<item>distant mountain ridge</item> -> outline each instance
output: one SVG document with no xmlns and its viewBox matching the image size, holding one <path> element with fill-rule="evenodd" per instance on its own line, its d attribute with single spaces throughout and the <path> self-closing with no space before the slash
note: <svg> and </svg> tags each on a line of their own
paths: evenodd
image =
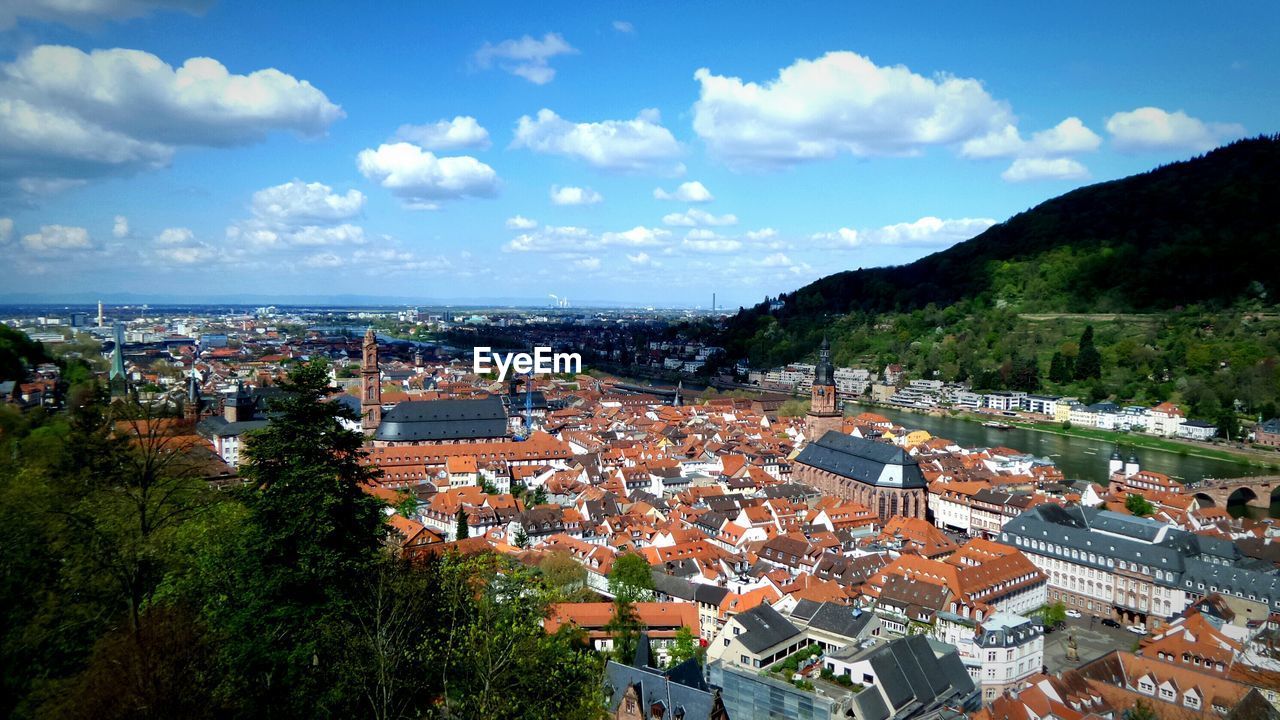
<svg viewBox="0 0 1280 720">
<path fill-rule="evenodd" d="M 1043 203 L 950 248 L 905 265 L 839 272 L 780 296 L 781 308 L 763 302 L 730 318 L 726 341 L 731 348 L 757 331 L 764 316 L 772 316 L 784 329 L 793 323 L 812 324 L 819 316 L 862 312 L 870 314 L 913 310 L 933 303 L 940 306 L 971 299 L 1030 312 L 1143 312 L 1196 304 L 1226 306 L 1246 297 L 1274 305 L 1280 292 L 1280 135 L 1241 140 L 1196 158 L 1163 166 L 1142 174 L 1080 188 Z"/>
</svg>

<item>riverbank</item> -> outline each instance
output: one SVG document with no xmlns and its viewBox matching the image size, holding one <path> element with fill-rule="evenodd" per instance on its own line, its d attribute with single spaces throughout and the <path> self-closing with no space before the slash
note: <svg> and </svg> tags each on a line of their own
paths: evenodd
<svg viewBox="0 0 1280 720">
<path fill-rule="evenodd" d="M 958 411 L 912 408 L 870 401 L 858 400 L 851 403 L 863 406 L 890 409 L 902 412 L 937 417 L 945 417 L 979 423 L 996 421 L 1026 430 L 1055 435 L 1105 442 L 1120 446 L 1167 452 L 1182 456 L 1242 463 L 1256 467 L 1268 469 L 1280 469 L 1280 453 L 1246 449 L 1207 446 L 1193 441 L 1165 438 L 1137 433 L 1118 432 L 1092 428 L 1064 427 L 1055 423 L 1035 422 L 1026 419 Z"/>
</svg>

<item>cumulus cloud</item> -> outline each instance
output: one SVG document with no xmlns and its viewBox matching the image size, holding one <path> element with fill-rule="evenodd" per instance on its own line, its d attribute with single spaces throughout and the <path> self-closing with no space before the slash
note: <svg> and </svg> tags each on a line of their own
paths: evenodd
<svg viewBox="0 0 1280 720">
<path fill-rule="evenodd" d="M 738 251 L 743 247 L 743 243 L 738 239 L 720 237 L 708 231 L 693 230 L 682 240 L 682 247 L 692 252 L 707 253 L 726 253 Z"/>
<path fill-rule="evenodd" d="M 703 203 L 713 201 L 714 197 L 706 187 L 699 181 L 682 182 L 674 191 L 669 192 L 661 188 L 655 188 L 653 195 L 655 199 L 662 200 L 692 203 Z"/>
<path fill-rule="evenodd" d="M 130 227 L 127 217 L 120 215 L 116 215 L 113 222 L 112 235 L 117 239 L 123 239 L 129 236 L 130 232 Z"/>
<path fill-rule="evenodd" d="M 7 159 L 0 171 L 0 181 L 73 182 L 106 174 L 131 172 L 168 165 L 179 146 L 227 147 L 258 142 L 273 131 L 286 130 L 305 136 L 319 136 L 344 113 L 313 85 L 271 67 L 243 75 L 233 74 L 212 58 L 192 58 L 176 68 L 147 52 L 125 49 L 96 50 L 88 53 L 72 47 L 44 45 L 33 48 L 0 69 L 0 155 Z"/>
<path fill-rule="evenodd" d="M 835 231 L 815 234 L 811 239 L 837 247 L 855 247 L 871 245 L 908 246 L 949 246 L 977 235 L 995 224 L 995 220 L 988 218 L 941 219 L 933 216 L 926 216 L 915 221 L 892 224 L 876 228 L 856 229 L 843 227 Z"/>
<path fill-rule="evenodd" d="M 966 141 L 961 147 L 961 155 L 970 158 L 1019 157 L 1040 157 L 1096 151 L 1101 143 L 1101 138 L 1083 124 L 1079 118 L 1069 117 L 1053 128 L 1034 133 L 1030 140 L 1023 140 L 1016 126 L 1009 124 L 986 135 Z"/>
<path fill-rule="evenodd" d="M 1205 122 L 1190 116 L 1180 110 L 1171 113 L 1156 107 L 1143 107 L 1131 111 L 1115 113 L 1107 119 L 1105 127 L 1112 138 L 1112 144 L 1121 152 L 1166 151 L 1180 151 L 1203 152 L 1213 149 L 1225 142 L 1243 136 L 1245 131 L 1242 125 L 1234 123 Z"/>
<path fill-rule="evenodd" d="M 0 219 L 0 246 L 7 245 L 12 238 L 13 228 L 13 220 L 10 218 L 4 217 Z"/>
<path fill-rule="evenodd" d="M 631 34 L 635 32 L 634 26 L 630 21 L 617 20 L 612 21 L 612 27 L 618 32 L 626 34 Z"/>
<path fill-rule="evenodd" d="M 357 167 L 365 177 L 377 183 L 404 201 L 407 207 L 418 209 L 436 209 L 440 201 L 470 197 L 492 197 L 497 193 L 498 177 L 492 167 L 470 156 L 440 157 L 413 144 L 401 142 L 381 145 L 376 149 L 362 149 L 357 158 Z"/>
<path fill-rule="evenodd" d="M 600 258 L 594 257 L 586 257 L 574 261 L 573 264 L 578 269 L 590 271 L 598 270 L 602 265 Z"/>
<path fill-rule="evenodd" d="M 367 240 L 362 227 L 347 223 L 336 225 L 268 226 L 255 222 L 245 222 L 228 228 L 227 237 L 233 241 L 242 241 L 247 246 L 259 249 L 266 249 L 292 247 L 350 245 L 366 244 Z"/>
<path fill-rule="evenodd" d="M 217 250 L 208 244 L 198 240 L 191 229 L 181 227 L 163 229 L 153 240 L 153 247 L 148 254 L 147 258 L 158 260 L 162 263 L 175 266 L 188 266 L 207 263 L 219 258 Z"/>
<path fill-rule="evenodd" d="M 539 222 L 519 215 L 514 216 L 514 217 L 507 219 L 505 224 L 508 229 L 529 230 L 537 227 Z"/>
<path fill-rule="evenodd" d="M 603 195 L 589 188 L 552 185 L 550 191 L 550 198 L 553 204 L 562 206 L 583 205 L 594 205 L 603 201 Z"/>
<path fill-rule="evenodd" d="M 311 255 L 303 259 L 301 264 L 306 267 L 313 268 L 335 268 L 344 266 L 344 260 L 337 255 L 331 252 L 324 252 Z"/>
<path fill-rule="evenodd" d="M 22 238 L 22 244 L 28 251 L 38 254 L 56 254 L 71 251 L 92 250 L 95 246 L 87 230 L 81 227 L 58 225 L 46 225 L 41 227 L 39 232 L 26 235 Z"/>
<path fill-rule="evenodd" d="M 1002 179 L 1011 182 L 1024 182 L 1036 180 L 1080 180 L 1089 178 L 1088 171 L 1083 164 L 1071 158 L 1049 158 L 1026 157 L 1016 159 L 1001 175 Z"/>
<path fill-rule="evenodd" d="M 941 74 L 926 78 L 901 65 L 883 67 L 854 52 L 830 52 L 815 60 L 800 60 L 781 70 L 776 78 L 764 84 L 714 74 L 704 67 L 693 75 L 700 84 L 700 96 L 694 107 L 694 130 L 714 153 L 732 165 L 776 166 L 835 156 L 842 152 L 856 156 L 899 155 L 917 152 L 928 146 L 954 144 L 981 137 L 1010 123 L 1011 114 L 1007 103 L 992 98 L 978 80 Z"/>
<path fill-rule="evenodd" d="M 696 208 L 692 208 L 682 213 L 671 213 L 664 216 L 662 221 L 667 225 L 687 227 L 708 226 L 722 226 L 733 225 L 738 222 L 738 218 L 732 214 L 726 214 L 718 216 Z"/>
<path fill-rule="evenodd" d="M 395 139 L 414 143 L 425 149 L 439 151 L 461 149 L 487 149 L 491 145 L 489 133 L 473 116 L 457 116 L 450 120 L 441 120 L 434 123 L 419 125 L 401 125 L 395 135 Z"/>
<path fill-rule="evenodd" d="M 658 110 L 644 110 L 634 119 L 576 123 L 564 119 L 545 107 L 535 117 L 523 116 L 518 121 L 512 147 L 525 148 L 538 153 L 560 155 L 583 161 L 597 168 L 606 170 L 638 172 L 642 171 L 676 173 L 683 171 L 683 167 L 673 161 L 681 154 L 681 148 L 670 131 L 661 125 Z"/>
<path fill-rule="evenodd" d="M 123 20 L 147 15 L 156 10 L 171 10 L 197 14 L 203 11 L 211 4 L 211 0 L 77 0 L 71 3 L 64 0 L 6 0 L 0 7 L 0 30 L 10 29 L 20 19 L 24 19 L 78 26 L 101 20 Z"/>
<path fill-rule="evenodd" d="M 748 239 L 755 241 L 769 240 L 777 236 L 777 232 L 775 228 L 767 227 L 756 230 L 746 232 L 745 235 Z"/>
<path fill-rule="evenodd" d="M 519 234 L 502 248 L 507 252 L 537 252 L 570 254 L 616 247 L 634 248 L 663 246 L 669 242 L 671 234 L 667 229 L 639 226 L 623 231 L 609 231 L 596 234 L 584 228 L 569 226 L 545 226 Z"/>
<path fill-rule="evenodd" d="M 335 193 L 330 186 L 317 182 L 308 183 L 295 179 L 290 182 L 256 191 L 252 197 L 250 207 L 255 215 L 266 220 L 293 225 L 311 222 L 330 222 L 348 219 L 360 214 L 365 204 L 365 196 L 360 191 L 352 189 L 344 193 Z"/>
<path fill-rule="evenodd" d="M 637 252 L 639 253 L 626 255 L 627 260 L 633 264 L 638 265 L 647 265 L 656 264 L 648 254 L 644 252 Z"/>
<path fill-rule="evenodd" d="M 477 65 L 486 69 L 495 65 L 510 73 L 523 78 L 535 84 L 542 85 L 550 82 L 555 77 L 555 69 L 549 66 L 549 60 L 560 55 L 578 54 L 577 50 L 571 46 L 557 33 L 547 33 L 540 40 L 528 35 L 515 39 L 505 40 L 495 45 L 487 42 L 476 52 L 474 58 Z"/>
</svg>

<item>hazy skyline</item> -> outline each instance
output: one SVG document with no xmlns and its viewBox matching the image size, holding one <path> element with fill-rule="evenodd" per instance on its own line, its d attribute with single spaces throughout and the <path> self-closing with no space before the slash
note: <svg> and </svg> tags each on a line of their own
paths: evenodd
<svg viewBox="0 0 1280 720">
<path fill-rule="evenodd" d="M 687 7 L 474 4 L 412 7 L 129 0 L 89 0 L 75 4 L 22 0 L 0 9 L 0 250 L 9 260 L 3 291 L 59 297 L 88 292 L 178 295 L 355 295 L 434 298 L 559 296 L 641 304 L 708 304 L 713 290 L 725 306 L 749 304 L 839 270 L 909 261 L 979 233 L 991 224 L 1077 186 L 1144 171 L 1245 135 L 1276 132 L 1277 6 L 1247 2 L 1223 11 L 1198 4 L 1080 4 L 1053 14 L 930 3 L 911 7 L 802 3 L 775 14 L 768 5 L 706 4 Z"/>
</svg>

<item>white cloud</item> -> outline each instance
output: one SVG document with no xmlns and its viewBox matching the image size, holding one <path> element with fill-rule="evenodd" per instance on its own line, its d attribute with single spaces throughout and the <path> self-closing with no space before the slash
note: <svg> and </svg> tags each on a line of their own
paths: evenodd
<svg viewBox="0 0 1280 720">
<path fill-rule="evenodd" d="M 0 155 L 7 158 L 0 180 L 65 181 L 166 166 L 179 146 L 227 147 L 258 142 L 275 130 L 289 130 L 305 136 L 318 136 L 345 113 L 313 85 L 271 67 L 243 75 L 233 74 L 212 58 L 192 58 L 176 68 L 147 52 L 118 48 L 87 53 L 73 47 L 41 45 L 0 67 Z"/>
<path fill-rule="evenodd" d="M 587 229 L 570 226 L 552 226 L 548 225 L 540 228 L 519 234 L 502 248 L 507 252 L 566 252 L 589 245 L 598 245 L 598 241 Z"/>
<path fill-rule="evenodd" d="M 504 70 L 539 85 L 547 84 L 555 77 L 555 70 L 551 68 L 548 61 L 552 58 L 560 55 L 575 54 L 579 52 L 571 46 L 557 33 L 546 33 L 541 40 L 526 35 L 518 39 L 509 39 L 495 45 L 486 42 L 475 54 L 475 62 L 482 68 L 489 68 L 495 63 Z"/>
<path fill-rule="evenodd" d="M 72 2 L 65 0 L 6 0 L 0 7 L 0 30 L 10 29 L 20 19 L 25 19 L 79 26 L 105 19 L 120 20 L 144 16 L 155 10 L 173 10 L 196 14 L 201 13 L 211 4 L 211 0 L 76 0 Z"/>
<path fill-rule="evenodd" d="M 736 239 L 720 237 L 708 231 L 702 230 L 694 230 L 687 234 L 682 243 L 682 247 L 694 252 L 707 253 L 726 253 L 738 251 L 743 247 L 742 242 Z"/>
<path fill-rule="evenodd" d="M 528 230 L 538 227 L 538 222 L 520 215 L 507 219 L 505 224 L 507 228 L 511 229 Z"/>
<path fill-rule="evenodd" d="M 1112 137 L 1112 144 L 1121 152 L 1164 151 L 1183 151 L 1202 152 L 1210 150 L 1227 141 L 1244 136 L 1245 130 L 1241 124 L 1208 122 L 1187 115 L 1182 109 L 1171 113 L 1156 107 L 1143 107 L 1130 111 L 1116 113 L 1107 119 L 1105 127 Z"/>
<path fill-rule="evenodd" d="M 733 165 L 785 165 L 847 153 L 857 156 L 913 154 L 928 146 L 958 143 L 985 135 L 1010 123 L 1011 114 L 1008 105 L 991 97 L 978 80 L 942 74 L 930 78 L 915 73 L 902 65 L 882 67 L 853 52 L 830 52 L 815 60 L 799 60 L 780 71 L 777 77 L 764 85 L 715 74 L 705 67 L 694 72 L 701 86 L 699 99 L 694 106 L 694 131 L 706 142 L 711 151 Z"/>
<path fill-rule="evenodd" d="M 1076 117 L 1068 117 L 1053 128 L 1034 133 L 1029 141 L 1022 138 L 1016 126 L 1008 124 L 983 136 L 966 141 L 961 148 L 961 156 L 977 159 L 1000 157 L 1043 157 L 1095 151 L 1101 145 L 1101 138 Z"/>
<path fill-rule="evenodd" d="M 22 238 L 22 245 L 29 251 L 39 254 L 52 254 L 66 251 L 89 250 L 95 247 L 87 229 L 80 227 L 57 225 L 46 225 L 41 227 L 39 232 L 26 235 Z"/>
<path fill-rule="evenodd" d="M 4 217 L 0 219 L 0 246 L 7 245 L 12 238 L 14 224 L 12 218 Z"/>
<path fill-rule="evenodd" d="M 391 274 L 416 273 L 435 273 L 452 270 L 453 264 L 446 258 L 435 255 L 424 257 L 411 252 L 391 247 L 373 249 L 352 252 L 351 260 L 354 265 L 367 267 L 369 274 L 376 276 Z"/>
<path fill-rule="evenodd" d="M 621 232 L 606 232 L 601 235 L 600 240 L 602 244 L 634 247 L 641 246 L 653 246 L 663 244 L 670 236 L 670 232 L 660 228 L 649 228 L 642 226 L 637 226 L 629 230 Z"/>
<path fill-rule="evenodd" d="M 995 224 L 995 220 L 988 218 L 973 218 L 941 219 L 930 215 L 913 221 L 860 230 L 844 227 L 832 232 L 814 234 L 812 239 L 840 247 L 857 247 L 871 245 L 902 246 L 949 246 L 977 235 Z"/>
<path fill-rule="evenodd" d="M 1081 180 L 1090 177 L 1087 168 L 1078 161 L 1068 158 L 1046 158 L 1025 157 L 1016 159 L 1001 175 L 1002 179 L 1011 182 L 1023 182 L 1037 180 Z"/>
<path fill-rule="evenodd" d="M 612 21 L 612 27 L 618 32 L 626 34 L 631 34 L 635 32 L 634 26 L 630 21 L 617 20 Z"/>
<path fill-rule="evenodd" d="M 576 260 L 572 264 L 579 269 L 591 271 L 598 270 L 601 266 L 601 260 L 596 257 L 589 257 Z"/>
<path fill-rule="evenodd" d="M 593 205 L 602 202 L 603 198 L 601 194 L 589 188 L 552 185 L 550 191 L 550 198 L 553 204 L 562 206 L 577 205 Z"/>
<path fill-rule="evenodd" d="M 360 191 L 352 189 L 343 194 L 333 192 L 332 188 L 319 182 L 306 183 L 296 179 L 287 183 L 263 189 L 254 193 L 251 200 L 251 210 L 257 216 L 265 220 L 292 225 L 310 222 L 328 222 L 348 219 L 360 214 L 365 204 L 365 196 Z"/>
<path fill-rule="evenodd" d="M 636 265 L 647 265 L 654 264 L 650 256 L 644 252 L 639 252 L 633 255 L 631 254 L 625 255 L 629 262 Z"/>
<path fill-rule="evenodd" d="M 361 245 L 367 242 L 363 227 L 347 223 L 328 226 L 315 225 L 293 226 L 267 226 L 257 222 L 249 221 L 228 228 L 227 237 L 234 241 L 242 241 L 249 246 L 260 249 L 282 248 L 297 246 L 316 246 Z"/>
<path fill-rule="evenodd" d="M 683 213 L 670 213 L 663 217 L 664 224 L 685 227 L 708 226 L 722 226 L 733 225 L 738 222 L 738 218 L 732 214 L 726 214 L 718 216 L 696 208 L 692 208 Z"/>
<path fill-rule="evenodd" d="M 745 236 L 749 239 L 755 241 L 766 240 L 774 238 L 779 233 L 773 228 L 768 227 L 757 230 L 745 232 Z"/>
<path fill-rule="evenodd" d="M 154 242 L 158 245 L 185 245 L 194 241 L 194 233 L 188 228 L 176 228 L 168 228 L 162 231 L 154 238 Z"/>
<path fill-rule="evenodd" d="M 699 181 L 682 182 L 672 193 L 660 188 L 655 188 L 653 195 L 655 199 L 693 203 L 703 203 L 713 201 L 714 197 L 706 187 Z"/>
<path fill-rule="evenodd" d="M 127 238 L 130 233 L 130 227 L 127 217 L 117 214 L 114 218 L 112 232 L 114 238 L 119 239 Z"/>
<path fill-rule="evenodd" d="M 419 125 L 401 125 L 395 135 L 395 139 L 414 143 L 425 149 L 438 151 L 460 149 L 487 149 L 491 145 L 489 133 L 473 116 L 457 116 L 450 120 L 441 120 L 434 123 Z"/>
<path fill-rule="evenodd" d="M 437 209 L 439 201 L 469 197 L 491 197 L 497 193 L 498 181 L 496 172 L 489 166 L 470 156 L 439 157 L 414 145 L 404 142 L 380 145 L 377 150 L 367 149 L 360 151 L 356 166 L 365 177 L 378 183 L 403 200 L 408 207 L 418 209 Z"/>
<path fill-rule="evenodd" d="M 324 252 L 311 255 L 303 259 L 301 264 L 310 268 L 332 268 L 341 267 L 345 264 L 342 258 L 335 254 L 330 252 Z"/>
<path fill-rule="evenodd" d="M 573 123 L 544 108 L 538 112 L 536 119 L 526 116 L 519 118 L 512 147 L 523 147 L 539 153 L 561 155 L 580 160 L 600 169 L 622 171 L 682 172 L 683 166 L 672 162 L 681 154 L 681 149 L 671 132 L 660 124 L 660 114 L 655 110 L 644 110 L 634 120 L 611 120 L 589 123 Z"/>
</svg>

